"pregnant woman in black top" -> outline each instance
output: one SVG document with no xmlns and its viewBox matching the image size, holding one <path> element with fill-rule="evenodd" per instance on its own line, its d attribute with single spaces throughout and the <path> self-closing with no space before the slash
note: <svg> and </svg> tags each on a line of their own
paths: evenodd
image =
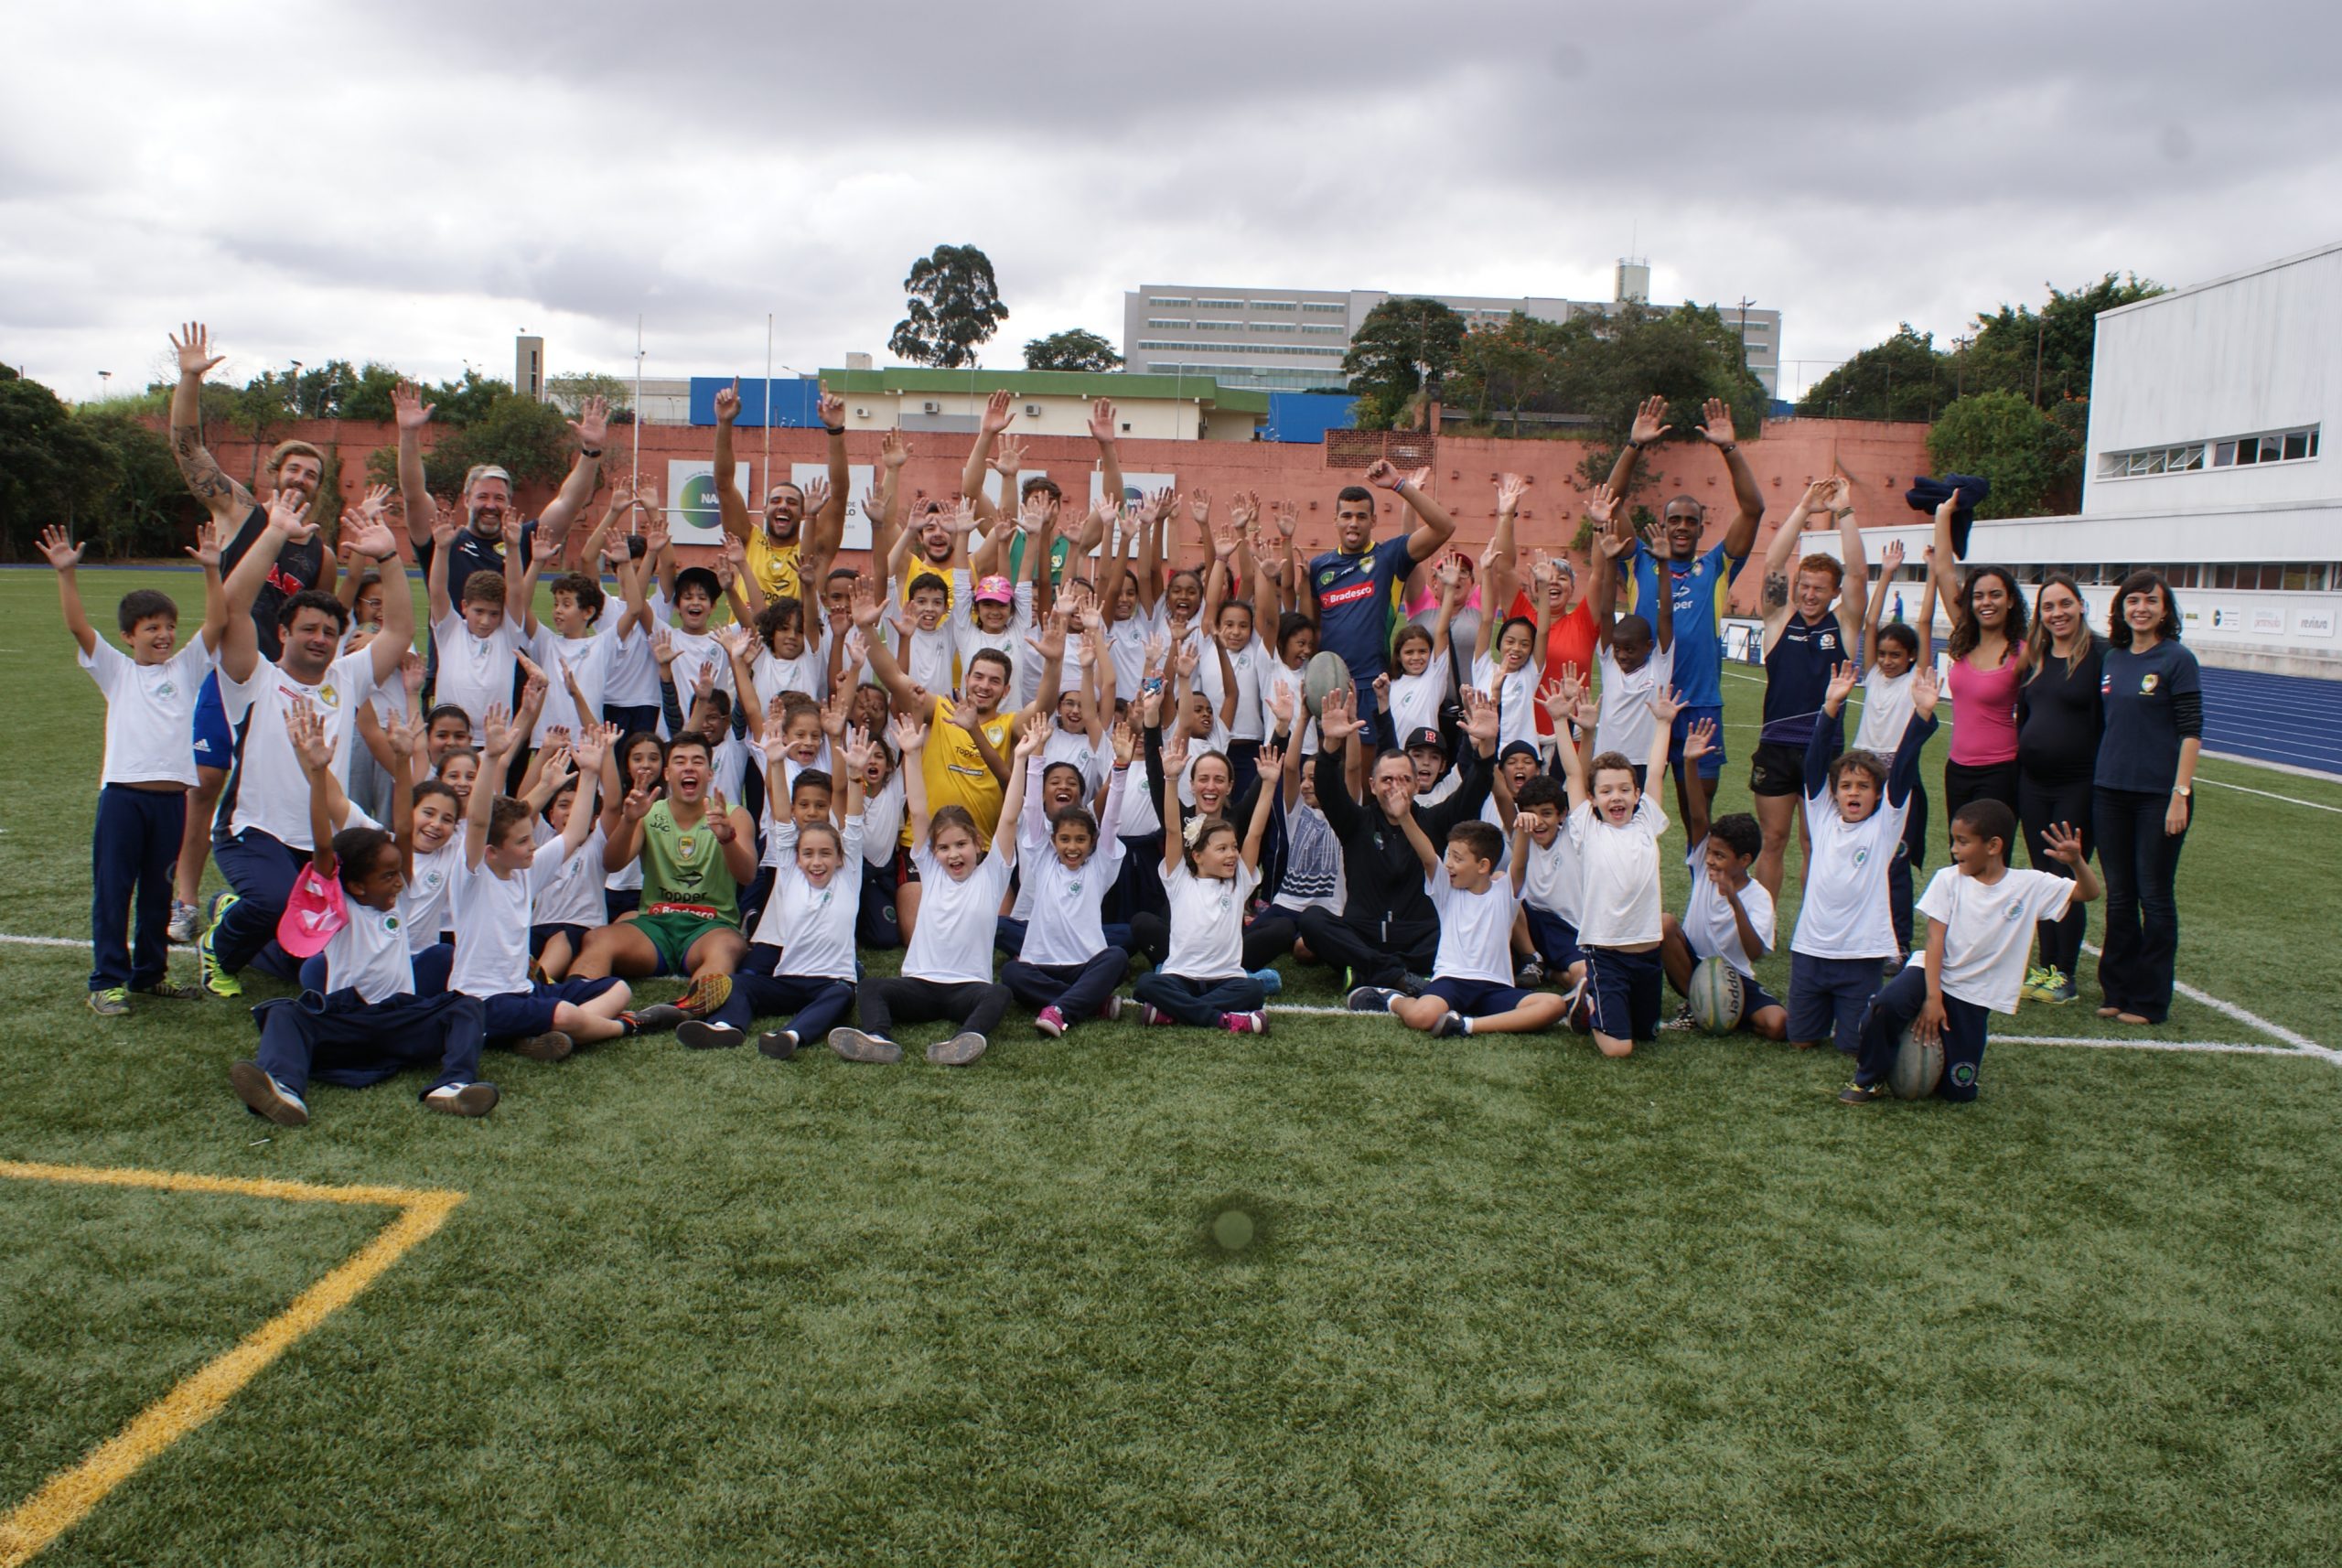
<svg viewBox="0 0 2342 1568">
<path fill-rule="evenodd" d="M 2086 604 L 2071 576 L 2051 572 L 2038 592 L 2032 636 L 2032 671 L 2018 690 L 2018 808 L 2032 867 L 2070 878 L 2073 870 L 2047 852 L 2045 832 L 2052 824 L 2069 823 L 2080 833 L 2085 859 L 2093 852 L 2094 780 L 2103 721 L 2100 689 L 2105 644 L 2088 626 Z M 2062 918 L 2037 923 L 2037 963 L 2028 973 L 2021 993 L 2027 999 L 2062 1005 L 2079 995 L 2075 978 L 2087 926 L 2087 907 L 2077 899 Z"/>
</svg>

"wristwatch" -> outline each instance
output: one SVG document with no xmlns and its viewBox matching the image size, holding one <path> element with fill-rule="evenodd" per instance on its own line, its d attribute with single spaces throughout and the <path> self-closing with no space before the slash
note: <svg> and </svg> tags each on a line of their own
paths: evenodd
<svg viewBox="0 0 2342 1568">
<path fill-rule="evenodd" d="M 824 424 L 822 428 L 831 435 L 843 435 L 845 430 L 845 426 L 842 424 L 837 426 L 831 426 Z"/>
<path fill-rule="evenodd" d="M 2174 787 L 2173 793 L 2184 798 L 2192 798 L 2192 785 L 2180 784 Z"/>
</svg>

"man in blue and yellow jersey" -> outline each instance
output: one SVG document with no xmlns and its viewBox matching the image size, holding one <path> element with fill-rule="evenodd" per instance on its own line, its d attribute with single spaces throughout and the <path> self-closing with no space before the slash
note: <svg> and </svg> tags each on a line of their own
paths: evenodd
<svg viewBox="0 0 2342 1568">
<path fill-rule="evenodd" d="M 767 603 L 784 596 L 804 602 L 803 584 L 810 580 L 818 585 L 842 542 L 848 497 L 849 471 L 845 444 L 843 399 L 822 389 L 816 413 L 827 433 L 828 483 L 816 482 L 812 497 L 793 480 L 765 474 L 765 503 L 761 519 L 753 521 L 736 487 L 732 431 L 741 407 L 736 379 L 731 388 L 719 390 L 714 398 L 716 426 L 713 475 L 723 532 L 744 542 L 746 569 L 761 585 Z"/>
</svg>

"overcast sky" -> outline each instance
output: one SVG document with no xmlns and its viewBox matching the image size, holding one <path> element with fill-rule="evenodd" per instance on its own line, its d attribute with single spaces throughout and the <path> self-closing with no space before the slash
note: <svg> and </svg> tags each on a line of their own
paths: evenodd
<svg viewBox="0 0 2342 1568">
<path fill-rule="evenodd" d="M 779 364 L 810 370 L 886 347 L 908 262 L 939 242 L 974 242 L 992 256 L 1011 316 L 984 358 L 1013 366 L 1029 337 L 1085 326 L 1120 343 L 1122 292 L 1150 282 L 1608 297 L 1613 261 L 1632 244 L 1651 259 L 1655 299 L 1737 300 L 1783 310 L 1787 392 L 1906 319 L 1946 341 L 1977 312 L 2119 269 L 2186 284 L 2342 238 L 2342 21 L 2326 3 L 2090 6 L 1975 0 L 1957 7 L 1818 4 L 1187 4 L 1139 10 L 1114 5 L 449 4 L 11 6 L 0 155 L 0 357 L 78 399 L 155 380 L 177 322 L 208 320 L 236 380 L 289 360 L 378 359 L 435 378 L 471 363 L 509 377 L 516 329 L 544 335 L 550 369 L 630 372 L 639 312 L 652 375 L 762 371 L 768 311 Z"/>
</svg>

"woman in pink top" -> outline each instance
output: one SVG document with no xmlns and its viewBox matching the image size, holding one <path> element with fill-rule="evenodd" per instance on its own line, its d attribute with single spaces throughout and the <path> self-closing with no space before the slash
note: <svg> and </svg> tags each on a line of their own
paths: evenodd
<svg viewBox="0 0 2342 1568">
<path fill-rule="evenodd" d="M 2017 809 L 2019 771 L 2016 715 L 2018 690 L 2031 664 L 2025 599 L 2014 575 L 1998 565 L 1970 568 L 1956 585 L 1950 579 L 1953 548 L 1951 516 L 1959 499 L 1957 491 L 1937 510 L 1930 569 L 1953 626 L 1946 650 L 1951 661 L 1949 683 L 1954 707 L 1953 735 L 1945 770 L 1946 821 L 1973 800 L 1993 799 Z"/>
</svg>

